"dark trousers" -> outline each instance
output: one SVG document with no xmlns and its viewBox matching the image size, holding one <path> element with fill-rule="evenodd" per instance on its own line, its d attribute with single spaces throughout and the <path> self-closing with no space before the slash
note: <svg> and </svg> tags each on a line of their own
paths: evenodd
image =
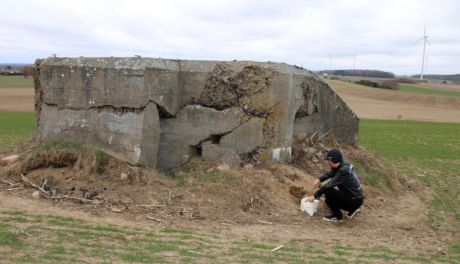
<svg viewBox="0 0 460 264">
<path fill-rule="evenodd" d="M 341 210 L 349 211 L 353 211 L 360 207 L 363 202 L 362 198 L 359 199 L 346 192 L 342 190 L 339 190 L 332 188 L 325 190 L 326 203 L 331 210 L 333 215 L 342 220 L 343 216 Z"/>
</svg>

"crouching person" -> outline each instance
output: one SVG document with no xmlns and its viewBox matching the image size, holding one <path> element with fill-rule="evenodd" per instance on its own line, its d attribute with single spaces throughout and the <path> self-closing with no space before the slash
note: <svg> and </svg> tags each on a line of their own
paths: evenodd
<svg viewBox="0 0 460 264">
<path fill-rule="evenodd" d="M 313 188 L 319 188 L 314 195 L 307 198 L 311 203 L 315 199 L 319 199 L 324 193 L 325 197 L 325 201 L 332 213 L 331 215 L 322 218 L 327 221 L 340 222 L 344 219 L 341 210 L 347 211 L 346 216 L 351 219 L 355 216 L 363 202 L 364 198 L 360 182 L 353 168 L 353 165 L 343 161 L 342 153 L 337 149 L 332 149 L 327 154 L 326 159 L 332 169 L 314 181 Z M 321 186 L 321 182 L 327 181 L 325 180 L 330 179 L 327 183 Z"/>
</svg>

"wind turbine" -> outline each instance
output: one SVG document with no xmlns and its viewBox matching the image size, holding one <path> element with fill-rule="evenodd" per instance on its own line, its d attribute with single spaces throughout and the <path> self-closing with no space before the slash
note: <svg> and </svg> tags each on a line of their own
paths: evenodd
<svg viewBox="0 0 460 264">
<path fill-rule="evenodd" d="M 425 65 L 425 61 L 426 57 L 425 56 L 426 48 L 426 44 L 430 44 L 428 40 L 428 36 L 426 33 L 426 24 L 425 22 L 424 32 L 423 36 L 418 40 L 414 43 L 414 45 L 419 43 L 419 42 L 423 40 L 423 51 L 422 60 L 421 69 L 420 80 L 423 80 L 424 69 Z"/>
</svg>

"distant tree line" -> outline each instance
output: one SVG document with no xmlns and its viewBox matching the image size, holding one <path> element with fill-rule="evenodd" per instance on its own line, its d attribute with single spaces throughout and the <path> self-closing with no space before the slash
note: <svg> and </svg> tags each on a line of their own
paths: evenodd
<svg viewBox="0 0 460 264">
<path fill-rule="evenodd" d="M 31 77 L 33 74 L 33 70 L 32 66 L 28 65 L 0 65 L 0 75 L 11 75 L 13 76 L 17 75 L 21 75 L 27 78 Z"/>
<path fill-rule="evenodd" d="M 320 71 L 319 73 L 321 74 L 326 73 L 330 75 L 347 76 L 369 77 L 376 78 L 394 78 L 395 76 L 393 73 L 376 70 L 353 70 L 347 69 L 349 70 L 328 70 Z"/>
<path fill-rule="evenodd" d="M 0 65 L 0 75 L 21 75 L 19 69 L 13 66 L 7 65 L 3 65 L 5 66 Z"/>
<path fill-rule="evenodd" d="M 355 83 L 362 85 L 368 86 L 376 88 L 386 89 L 393 90 L 399 90 L 399 86 L 398 79 L 392 79 L 388 80 L 382 80 L 378 81 L 364 80 L 355 81 Z"/>
<path fill-rule="evenodd" d="M 21 74 L 26 78 L 28 78 L 32 76 L 33 74 L 33 68 L 30 66 L 24 66 L 22 67 L 21 68 Z"/>
</svg>

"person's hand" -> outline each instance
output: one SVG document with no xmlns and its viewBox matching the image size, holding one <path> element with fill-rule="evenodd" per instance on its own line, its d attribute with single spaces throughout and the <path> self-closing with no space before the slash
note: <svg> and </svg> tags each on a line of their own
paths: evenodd
<svg viewBox="0 0 460 264">
<path fill-rule="evenodd" d="M 316 179 L 313 184 L 313 188 L 319 188 L 321 183 L 319 179 Z"/>
<path fill-rule="evenodd" d="M 307 196 L 307 201 L 312 202 L 314 202 L 315 198 L 313 195 L 308 197 Z"/>
</svg>

